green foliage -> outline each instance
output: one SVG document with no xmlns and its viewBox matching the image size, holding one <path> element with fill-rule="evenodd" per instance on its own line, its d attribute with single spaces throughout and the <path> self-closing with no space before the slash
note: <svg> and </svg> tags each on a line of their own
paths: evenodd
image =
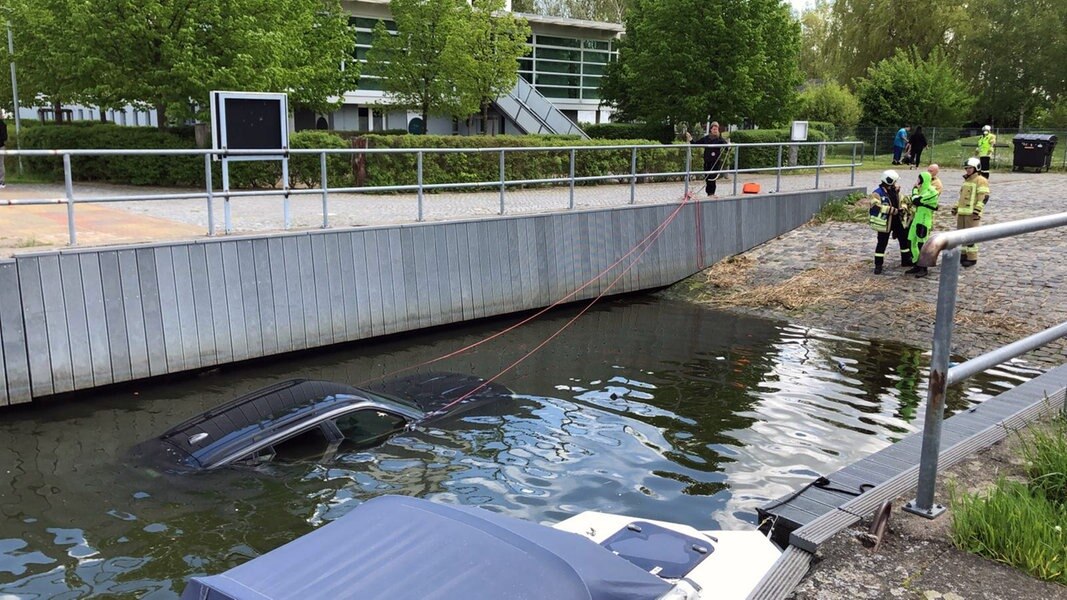
<svg viewBox="0 0 1067 600">
<path fill-rule="evenodd" d="M 814 6 L 805 9 L 800 16 L 801 34 L 801 44 L 799 60 L 800 67 L 808 81 L 822 81 L 833 80 L 835 73 L 833 48 L 830 40 L 832 17 L 831 10 L 833 5 L 827 0 L 816 0 Z"/>
<path fill-rule="evenodd" d="M 1039 109 L 1035 112 L 1034 125 L 1039 127 L 1059 129 L 1067 129 L 1067 96 L 1064 96 L 1050 106 Z M 1063 144 L 1067 142 L 1061 139 L 1059 143 Z"/>
<path fill-rule="evenodd" d="M 738 154 L 739 168 L 744 169 L 748 168 L 771 167 L 778 165 L 778 148 L 774 146 L 743 148 Z M 735 131 L 731 133 L 730 141 L 737 144 L 790 142 L 790 131 L 786 129 L 760 129 Z M 817 158 L 817 146 L 801 146 L 798 152 L 798 165 L 815 165 Z M 808 130 L 808 142 L 827 141 L 827 136 L 816 130 Z M 783 164 L 788 160 L 788 147 L 783 152 Z M 732 150 L 738 152 L 737 147 Z"/>
<path fill-rule="evenodd" d="M 466 34 L 462 37 L 466 47 L 465 55 L 468 60 L 453 82 L 460 91 L 461 103 L 468 113 L 478 112 L 482 114 L 482 133 L 485 133 L 489 106 L 499 97 L 513 89 L 518 77 L 518 59 L 529 51 L 526 41 L 531 34 L 530 27 L 526 22 L 504 11 L 504 0 L 474 0 L 467 14 Z"/>
<path fill-rule="evenodd" d="M 808 126 L 810 130 L 817 131 L 825 135 L 827 140 L 836 140 L 839 131 L 838 126 L 831 122 L 819 121 L 809 121 Z"/>
<path fill-rule="evenodd" d="M 794 20 L 787 5 L 775 0 L 728 0 L 712 3 L 695 0 L 679 0 L 667 3 L 656 0 L 635 0 L 626 20 L 626 35 L 618 42 L 619 60 L 610 65 L 601 89 L 602 98 L 620 111 L 620 119 L 653 123 L 704 122 L 709 114 L 721 123 L 738 123 L 746 118 L 762 126 L 783 123 L 790 115 L 800 77 L 797 66 L 800 38 L 799 24 Z"/>
<path fill-rule="evenodd" d="M 15 53 L 13 57 L 8 53 L 7 43 L 0 43 L 0 54 L 5 65 L 13 59 L 18 69 L 18 87 L 23 105 L 32 104 L 29 99 L 38 99 L 37 103 L 49 106 L 83 100 L 106 100 L 85 95 L 84 88 L 92 82 L 84 67 L 84 57 L 93 50 L 86 44 L 85 24 L 78 20 L 79 4 L 74 0 L 5 0 L 3 17 L 10 23 Z M 4 84 L 4 103 L 7 108 L 12 109 L 10 80 Z"/>
<path fill-rule="evenodd" d="M 828 122 L 847 129 L 855 127 L 860 121 L 862 111 L 859 100 L 846 88 L 834 81 L 829 81 L 825 83 L 807 86 L 799 96 L 799 105 L 798 118 L 814 121 L 821 121 Z"/>
<path fill-rule="evenodd" d="M 373 148 L 466 148 L 543 146 L 546 150 L 510 152 L 506 156 L 505 175 L 510 180 L 560 178 L 569 176 L 569 151 L 551 149 L 572 146 L 589 146 L 589 150 L 576 151 L 575 175 L 579 177 L 617 175 L 624 180 L 631 172 L 631 153 L 630 149 L 596 150 L 596 146 L 638 145 L 649 144 L 648 140 L 604 140 L 584 141 L 572 136 L 390 136 L 367 135 L 369 146 Z M 461 182 L 470 183 L 499 180 L 499 153 L 464 153 L 425 153 L 423 160 L 423 183 L 429 184 Z M 415 185 L 417 181 L 416 154 L 366 154 L 367 186 Z M 685 146 L 676 145 L 638 150 L 637 173 L 684 171 Z"/>
<path fill-rule="evenodd" d="M 831 222 L 866 223 L 868 216 L 867 204 L 861 201 L 866 197 L 862 194 L 854 193 L 844 197 L 831 199 L 813 218 L 811 222 L 817 225 Z"/>
<path fill-rule="evenodd" d="M 290 159 L 290 187 L 301 185 L 310 188 L 319 187 L 321 183 L 321 155 L 293 154 Z M 350 144 L 347 140 L 330 132 L 315 130 L 298 131 L 290 135 L 290 147 L 294 149 L 320 149 L 349 148 Z M 327 154 L 327 174 L 329 187 L 338 187 L 351 186 L 354 181 L 351 154 Z"/>
<path fill-rule="evenodd" d="M 601 123 L 599 124 L 583 124 L 582 128 L 589 137 L 595 139 L 609 139 L 613 140 L 634 139 L 656 140 L 662 143 L 669 143 L 676 137 L 671 126 L 641 123 Z"/>
<path fill-rule="evenodd" d="M 974 97 L 968 90 L 961 73 L 941 50 L 936 50 L 924 59 L 916 51 L 900 52 L 870 68 L 866 78 L 860 80 L 857 86 L 865 123 L 882 126 L 900 126 L 906 124 L 937 124 L 943 126 L 958 126 L 965 121 L 975 101 Z"/>
<path fill-rule="evenodd" d="M 1044 497 L 1062 507 L 1067 508 L 1067 418 L 1059 418 L 1046 430 L 1040 429 L 1035 431 L 1029 440 L 1023 446 L 1023 454 L 1027 462 L 1027 474 L 1031 481 L 1031 487 L 1041 491 Z"/>
</svg>

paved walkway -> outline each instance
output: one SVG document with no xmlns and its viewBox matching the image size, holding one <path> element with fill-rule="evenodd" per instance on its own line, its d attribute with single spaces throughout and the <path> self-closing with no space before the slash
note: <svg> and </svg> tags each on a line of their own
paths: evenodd
<svg viewBox="0 0 1067 600">
<path fill-rule="evenodd" d="M 192 238 L 208 235 L 208 213 L 206 200 L 162 200 L 77 204 L 77 198 L 133 195 L 199 193 L 199 189 L 150 188 L 86 183 L 75 183 L 75 216 L 79 245 L 109 244 Z M 11 185 L 0 191 L 0 257 L 22 252 L 66 245 L 68 237 L 64 186 L 60 184 Z M 348 227 L 416 222 L 418 215 L 417 194 L 329 194 L 328 213 L 330 227 Z M 500 192 L 449 192 L 424 195 L 423 218 L 430 221 L 477 218 L 500 214 Z M 273 195 L 231 199 L 231 217 L 235 234 L 284 230 L 283 196 Z M 505 214 L 524 214 L 568 210 L 571 190 L 565 186 L 552 188 L 508 189 L 505 195 Z M 628 183 L 575 187 L 574 206 L 578 209 L 625 205 L 630 202 L 631 187 Z M 321 194 L 291 196 L 291 229 L 318 229 L 323 223 Z M 643 204 L 679 201 L 685 190 L 684 182 L 644 183 L 635 186 L 634 202 Z M 815 189 L 815 174 L 782 176 L 780 191 Z M 850 176 L 847 168 L 820 174 L 819 188 L 849 186 Z M 739 175 L 738 190 L 743 182 L 758 181 L 766 194 L 774 191 L 777 183 L 775 175 Z M 217 234 L 223 233 L 224 201 L 216 197 L 213 212 Z M 64 201 L 54 206 L 26 205 L 6 206 L 2 203 L 27 199 Z M 733 194 L 734 181 L 719 182 L 719 197 Z M 703 181 L 691 181 L 692 191 L 702 193 Z"/>
</svg>

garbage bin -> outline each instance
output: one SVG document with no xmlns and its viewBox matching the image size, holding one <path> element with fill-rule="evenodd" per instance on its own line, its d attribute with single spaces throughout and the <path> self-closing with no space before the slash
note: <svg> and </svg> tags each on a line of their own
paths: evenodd
<svg viewBox="0 0 1067 600">
<path fill-rule="evenodd" d="M 1042 168 L 1047 171 L 1050 167 L 1054 148 L 1057 142 L 1057 136 L 1046 134 L 1018 134 L 1013 138 L 1014 148 L 1013 171 L 1028 168 L 1037 168 L 1039 173 Z"/>
</svg>

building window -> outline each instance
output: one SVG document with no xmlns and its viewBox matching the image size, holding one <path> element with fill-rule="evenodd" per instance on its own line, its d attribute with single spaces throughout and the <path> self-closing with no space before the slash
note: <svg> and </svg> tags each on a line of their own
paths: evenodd
<svg viewBox="0 0 1067 600">
<path fill-rule="evenodd" d="M 519 73 L 525 80 L 534 82 L 536 89 L 546 97 L 561 99 L 599 100 L 599 85 L 609 63 L 618 59 L 611 40 L 599 40 L 568 38 L 555 36 L 535 35 L 529 43 L 532 52 L 519 61 Z"/>
</svg>

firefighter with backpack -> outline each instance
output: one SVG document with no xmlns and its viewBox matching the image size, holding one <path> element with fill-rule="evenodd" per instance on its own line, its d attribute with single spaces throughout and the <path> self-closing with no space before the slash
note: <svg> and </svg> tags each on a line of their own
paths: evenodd
<svg viewBox="0 0 1067 600">
<path fill-rule="evenodd" d="M 874 275 L 883 273 L 885 254 L 890 237 L 897 239 L 900 247 L 901 265 L 907 267 L 914 264 L 907 237 L 906 220 L 908 213 L 906 201 L 902 204 L 900 196 L 899 175 L 895 170 L 886 170 L 882 174 L 879 184 L 870 195 L 870 205 L 868 222 L 870 227 L 877 232 L 877 238 L 874 262 Z"/>
</svg>

